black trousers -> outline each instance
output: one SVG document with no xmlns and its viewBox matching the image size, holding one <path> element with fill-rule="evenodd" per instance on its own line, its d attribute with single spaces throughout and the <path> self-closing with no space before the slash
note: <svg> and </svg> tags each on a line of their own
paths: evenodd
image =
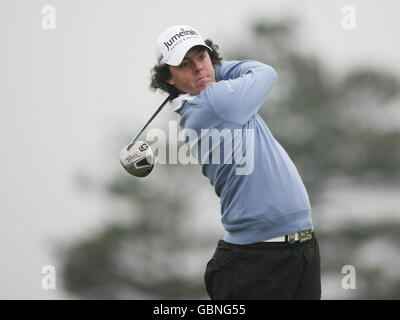
<svg viewBox="0 0 400 320">
<path fill-rule="evenodd" d="M 213 256 L 207 265 L 204 278 L 207 291 L 211 299 L 215 300 L 228 299 L 236 299 L 240 300 L 251 299 L 321 299 L 321 291 L 320 258 L 318 243 L 314 233 L 312 239 L 306 242 L 300 243 L 262 242 L 245 245 L 237 245 L 220 240 Z"/>
</svg>

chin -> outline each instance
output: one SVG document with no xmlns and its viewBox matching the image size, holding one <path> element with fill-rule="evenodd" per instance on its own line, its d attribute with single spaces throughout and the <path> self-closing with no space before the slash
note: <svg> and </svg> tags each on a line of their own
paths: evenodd
<svg viewBox="0 0 400 320">
<path fill-rule="evenodd" d="M 210 82 L 200 88 L 199 93 L 206 88 L 212 84 L 212 82 Z"/>
</svg>

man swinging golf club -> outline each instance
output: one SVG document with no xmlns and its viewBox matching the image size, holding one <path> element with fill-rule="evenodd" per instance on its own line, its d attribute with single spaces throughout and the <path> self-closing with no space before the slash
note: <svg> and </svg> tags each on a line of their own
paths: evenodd
<svg viewBox="0 0 400 320">
<path fill-rule="evenodd" d="M 266 100 L 277 78 L 277 73 L 271 66 L 255 61 L 223 61 L 218 52 L 218 46 L 208 39 L 204 41 L 194 28 L 182 24 L 166 29 L 157 39 L 157 63 L 153 69 L 151 87 L 168 93 L 177 114 L 181 130 L 193 130 L 198 134 L 188 140 L 191 150 L 195 155 L 203 142 L 207 142 L 208 152 L 200 157 L 202 172 L 209 179 L 221 201 L 221 220 L 227 233 L 223 240 L 219 241 L 212 259 L 208 262 L 204 278 L 207 291 L 212 299 L 320 299 L 321 291 L 319 246 L 313 230 L 310 204 L 306 189 L 295 166 L 286 152 L 273 136 L 258 111 Z M 209 135 L 204 135 L 205 129 L 234 132 L 231 139 L 243 141 L 245 152 L 252 152 L 253 170 L 238 175 L 239 164 L 235 161 L 214 163 L 210 160 L 214 146 L 209 145 Z M 219 150 L 225 150 L 227 140 L 219 142 Z"/>
</svg>

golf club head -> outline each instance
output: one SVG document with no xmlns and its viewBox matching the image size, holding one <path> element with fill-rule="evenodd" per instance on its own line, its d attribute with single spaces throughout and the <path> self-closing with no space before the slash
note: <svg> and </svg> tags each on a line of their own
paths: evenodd
<svg viewBox="0 0 400 320">
<path fill-rule="evenodd" d="M 144 177 L 148 175 L 152 170 L 154 166 L 154 156 L 152 151 L 150 147 L 146 142 L 142 141 L 137 141 L 128 145 L 121 150 L 119 158 L 122 165 L 129 173 L 137 177 Z"/>
</svg>

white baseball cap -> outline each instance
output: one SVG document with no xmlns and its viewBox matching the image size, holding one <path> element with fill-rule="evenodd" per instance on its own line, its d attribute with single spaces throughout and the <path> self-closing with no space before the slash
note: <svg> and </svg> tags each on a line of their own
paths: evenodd
<svg viewBox="0 0 400 320">
<path fill-rule="evenodd" d="M 162 32 L 159 36 L 157 40 L 156 53 L 157 62 L 160 64 L 166 64 L 174 66 L 178 66 L 182 61 L 188 51 L 193 47 L 199 45 L 205 46 L 212 51 L 210 47 L 206 45 L 204 41 L 198 32 L 193 28 L 189 26 L 185 25 L 178 25 L 169 28 Z"/>
</svg>

